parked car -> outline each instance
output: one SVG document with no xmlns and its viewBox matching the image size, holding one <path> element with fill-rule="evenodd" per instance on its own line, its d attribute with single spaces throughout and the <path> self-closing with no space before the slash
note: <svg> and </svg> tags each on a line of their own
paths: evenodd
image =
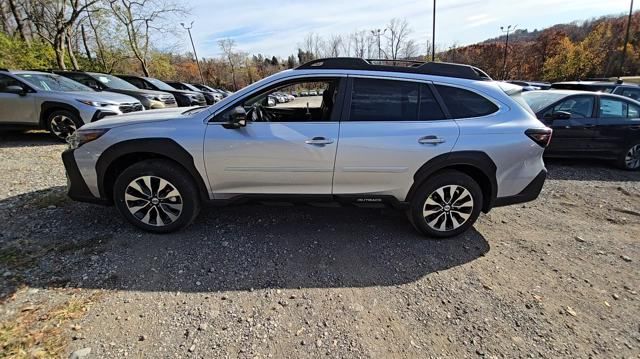
<svg viewBox="0 0 640 359">
<path fill-rule="evenodd" d="M 551 83 L 539 82 L 530 81 L 514 80 L 509 80 L 505 82 L 507 82 L 513 84 L 518 85 L 523 87 L 523 91 L 543 90 L 547 90 L 551 87 Z"/>
<path fill-rule="evenodd" d="M 520 97 L 521 87 L 492 81 L 484 72 L 471 66 L 440 63 L 427 63 L 412 68 L 371 64 L 363 59 L 319 59 L 259 81 L 237 92 L 232 98 L 209 107 L 107 120 L 89 125 L 75 133 L 72 147 L 62 155 L 69 179 L 69 196 L 76 200 L 113 204 L 129 222 L 147 231 L 165 233 L 185 227 L 196 218 L 203 201 L 226 204 L 252 200 L 321 201 L 378 206 L 388 204 L 407 211 L 411 222 L 421 233 L 433 237 L 448 237 L 460 234 L 472 226 L 481 211 L 487 212 L 494 207 L 529 201 L 538 196 L 546 177 L 542 155 L 552 133 L 533 114 Z M 268 107 L 261 105 L 272 93 L 306 83 L 327 89 L 316 107 Z"/>
<path fill-rule="evenodd" d="M 181 82 L 169 81 L 165 82 L 176 89 L 195 92 L 203 94 L 207 105 L 211 105 L 217 102 L 216 97 L 212 93 L 208 91 L 204 91 L 190 84 Z"/>
<path fill-rule="evenodd" d="M 640 100 L 640 85 L 633 83 L 626 83 L 622 81 L 617 81 L 613 82 L 609 81 L 568 81 L 566 82 L 557 82 L 552 84 L 550 88 L 554 89 L 577 90 L 610 93 L 625 96 L 637 101 Z"/>
<path fill-rule="evenodd" d="M 304 97 L 309 96 L 309 92 L 307 91 L 301 91 L 300 94 L 301 97 Z"/>
<path fill-rule="evenodd" d="M 0 126 L 15 128 L 42 128 L 47 130 L 57 139 L 64 140 L 85 124 L 97 121 L 108 116 L 144 110 L 142 104 L 133 97 L 117 93 L 97 92 L 86 86 L 62 76 L 46 72 L 10 70 L 2 69 L 0 75 Z"/>
<path fill-rule="evenodd" d="M 199 92 L 179 90 L 174 88 L 167 84 L 159 80 L 154 78 L 129 75 L 115 75 L 118 77 L 141 89 L 153 90 L 167 92 L 171 94 L 175 97 L 179 107 L 200 106 L 206 105 L 206 100 L 203 94 Z"/>
<path fill-rule="evenodd" d="M 318 92 L 316 90 L 313 90 L 309 91 L 309 96 L 318 96 Z"/>
<path fill-rule="evenodd" d="M 590 158 L 612 160 L 621 168 L 628 170 L 640 170 L 640 103 L 626 97 L 598 92 L 591 92 L 568 90 L 549 90 L 547 91 L 534 91 L 525 93 L 524 98 L 539 119 L 554 130 L 552 141 L 545 151 L 545 155 L 549 157 Z"/>
<path fill-rule="evenodd" d="M 227 95 L 213 88 L 206 85 L 198 84 L 190 84 L 190 85 L 195 87 L 201 91 L 209 93 L 213 95 L 215 101 L 213 102 L 217 102 L 220 101 L 227 96 Z"/>
<path fill-rule="evenodd" d="M 128 95 L 133 97 L 140 101 L 146 110 L 164 108 L 177 107 L 176 101 L 173 95 L 166 92 L 144 89 L 140 89 L 125 81 L 112 75 L 92 72 L 72 71 L 53 71 L 54 73 L 71 79 L 91 88 L 96 91 L 103 91 L 120 93 Z"/>
</svg>

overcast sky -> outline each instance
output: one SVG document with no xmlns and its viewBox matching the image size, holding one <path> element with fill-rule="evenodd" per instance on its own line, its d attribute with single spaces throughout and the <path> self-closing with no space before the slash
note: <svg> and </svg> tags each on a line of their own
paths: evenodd
<svg viewBox="0 0 640 359">
<path fill-rule="evenodd" d="M 357 30 L 369 30 L 383 27 L 392 18 L 406 18 L 413 30 L 412 37 L 421 45 L 420 52 L 426 53 L 426 39 L 431 38 L 432 0 L 254 0 L 182 0 L 192 11 L 185 19 L 186 23 L 194 20 L 193 31 L 194 40 L 199 57 L 219 56 L 217 41 L 222 38 L 232 38 L 237 42 L 238 48 L 249 53 L 259 53 L 284 57 L 295 52 L 307 33 L 313 32 L 326 37 L 332 34 L 347 34 Z M 516 24 L 518 28 L 539 29 L 555 24 L 587 19 L 603 15 L 628 13 L 629 0 L 437 0 L 436 43 L 443 48 L 455 43 L 462 46 L 500 35 L 500 26 Z M 183 46 L 185 52 L 190 50 L 186 31 Z"/>
</svg>

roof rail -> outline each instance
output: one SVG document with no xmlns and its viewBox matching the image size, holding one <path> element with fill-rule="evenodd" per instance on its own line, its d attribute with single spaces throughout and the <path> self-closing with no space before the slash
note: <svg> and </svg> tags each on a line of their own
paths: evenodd
<svg viewBox="0 0 640 359">
<path fill-rule="evenodd" d="M 491 80 L 490 76 L 478 68 L 470 65 L 441 62 L 426 62 L 411 60 L 368 59 L 356 58 L 339 57 L 333 58 L 317 59 L 298 66 L 295 70 L 318 69 L 336 69 L 357 70 L 380 71 L 413 73 L 429 75 L 453 77 L 477 80 Z"/>
</svg>

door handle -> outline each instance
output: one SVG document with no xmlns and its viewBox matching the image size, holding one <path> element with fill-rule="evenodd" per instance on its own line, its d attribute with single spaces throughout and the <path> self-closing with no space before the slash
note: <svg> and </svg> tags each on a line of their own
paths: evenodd
<svg viewBox="0 0 640 359">
<path fill-rule="evenodd" d="M 446 142 L 446 140 L 437 136 L 431 135 L 429 136 L 425 136 L 420 138 L 418 141 L 421 144 L 428 144 L 437 145 Z"/>
<path fill-rule="evenodd" d="M 312 139 L 308 139 L 304 142 L 307 144 L 312 145 L 321 145 L 319 146 L 331 144 L 335 141 L 332 139 L 328 139 L 324 137 L 313 137 Z"/>
</svg>

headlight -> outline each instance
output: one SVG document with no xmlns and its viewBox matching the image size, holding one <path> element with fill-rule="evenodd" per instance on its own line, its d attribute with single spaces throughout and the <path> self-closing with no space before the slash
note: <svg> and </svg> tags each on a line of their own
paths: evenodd
<svg viewBox="0 0 640 359">
<path fill-rule="evenodd" d="M 91 142 L 99 138 L 106 133 L 110 129 L 79 129 L 74 132 L 74 134 L 68 137 L 67 141 L 69 144 L 70 148 L 74 149 L 78 148 L 84 144 Z"/>
<path fill-rule="evenodd" d="M 143 97 L 147 99 L 156 101 L 160 101 L 159 97 L 155 95 L 142 95 Z"/>
<path fill-rule="evenodd" d="M 111 103 L 87 100 L 77 99 L 75 100 L 86 105 L 94 107 L 103 107 L 112 105 L 116 105 L 112 103 Z"/>
</svg>

